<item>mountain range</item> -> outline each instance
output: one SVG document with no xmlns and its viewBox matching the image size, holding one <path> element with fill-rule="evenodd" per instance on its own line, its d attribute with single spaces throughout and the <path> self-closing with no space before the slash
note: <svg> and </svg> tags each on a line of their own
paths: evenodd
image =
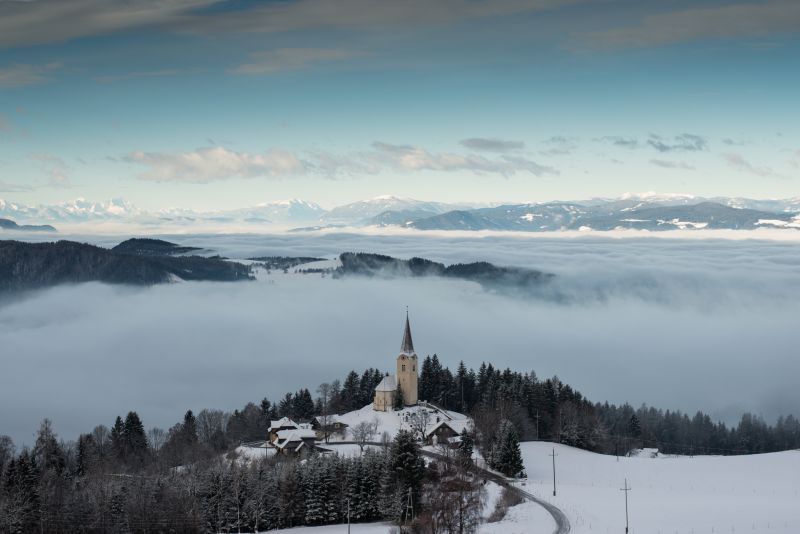
<svg viewBox="0 0 800 534">
<path fill-rule="evenodd" d="M 753 229 L 762 227 L 800 229 L 800 197 L 787 199 L 756 199 L 644 193 L 628 194 L 615 198 L 596 198 L 580 201 L 559 201 L 539 203 L 511 203 L 499 205 L 441 203 L 389 196 L 382 196 L 325 209 L 316 203 L 299 199 L 264 203 L 241 209 L 208 211 L 174 208 L 152 211 L 142 210 L 121 198 L 97 203 L 82 199 L 51 205 L 28 206 L 0 200 L 0 216 L 27 224 L 72 224 L 106 222 L 132 223 L 151 226 L 234 225 L 278 228 L 377 227 L 403 227 L 424 230 L 470 230 L 533 231 L 638 229 L 645 230 Z"/>
</svg>

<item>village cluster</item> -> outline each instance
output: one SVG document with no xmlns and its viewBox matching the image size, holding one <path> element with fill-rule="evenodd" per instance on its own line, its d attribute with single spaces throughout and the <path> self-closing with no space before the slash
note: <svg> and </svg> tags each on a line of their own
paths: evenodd
<svg viewBox="0 0 800 534">
<path fill-rule="evenodd" d="M 463 431 L 471 425 L 471 420 L 464 415 L 443 409 L 431 403 L 418 400 L 418 357 L 414 348 L 409 319 L 407 315 L 400 354 L 396 357 L 396 375 L 387 374 L 376 387 L 372 405 L 346 414 L 321 414 L 308 421 L 295 421 L 286 417 L 271 422 L 268 432 L 268 438 L 263 446 L 279 454 L 290 455 L 305 455 L 313 452 L 324 453 L 331 452 L 331 444 L 351 443 L 366 444 L 390 439 L 401 429 L 412 431 L 417 439 L 428 445 L 445 445 L 457 448 Z"/>
</svg>

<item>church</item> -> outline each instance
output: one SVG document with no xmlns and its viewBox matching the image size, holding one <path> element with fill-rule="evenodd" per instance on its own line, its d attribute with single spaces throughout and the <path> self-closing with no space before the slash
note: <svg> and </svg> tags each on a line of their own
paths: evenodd
<svg viewBox="0 0 800 534">
<path fill-rule="evenodd" d="M 392 411 L 394 404 L 394 400 L 399 391 L 404 406 L 413 406 L 418 403 L 418 359 L 414 349 L 409 320 L 407 313 L 403 338 L 401 346 L 401 351 L 396 360 L 396 375 L 386 375 L 375 389 L 373 409 L 377 411 Z"/>
</svg>

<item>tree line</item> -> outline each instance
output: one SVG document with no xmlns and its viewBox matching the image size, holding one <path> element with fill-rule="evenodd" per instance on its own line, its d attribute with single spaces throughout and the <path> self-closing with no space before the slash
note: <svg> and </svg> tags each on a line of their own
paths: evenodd
<svg viewBox="0 0 800 534">
<path fill-rule="evenodd" d="M 533 371 L 526 373 L 495 369 L 492 364 L 483 363 L 477 370 L 467 369 L 462 361 L 454 372 L 442 365 L 436 354 L 425 358 L 420 368 L 419 397 L 445 408 L 472 415 L 482 435 L 496 435 L 503 420 L 511 420 L 522 440 L 545 439 L 605 454 L 626 453 L 632 448 L 651 447 L 668 454 L 747 454 L 779 451 L 800 448 L 800 421 L 793 415 L 782 416 L 773 424 L 768 424 L 761 416 L 745 413 L 734 427 L 713 420 L 709 415 L 699 411 L 692 416 L 677 410 L 663 410 L 643 405 L 636 409 L 628 404 L 593 403 L 576 390 L 556 377 L 541 380 Z"/>
<path fill-rule="evenodd" d="M 359 373 L 351 370 L 343 379 L 320 385 L 315 396 L 305 387 L 274 402 L 265 399 L 229 413 L 221 410 L 187 411 L 182 420 L 166 430 L 146 427 L 135 410 L 116 418 L 110 426 L 100 425 L 70 442 L 59 440 L 49 419 L 42 423 L 33 447 L 17 451 L 11 439 L 0 435 L 0 532 L 209 532 L 266 529 L 344 521 L 347 500 L 353 521 L 404 520 L 411 491 L 414 520 L 431 532 L 446 532 L 453 519 L 443 509 L 457 511 L 464 525 L 475 521 L 470 511 L 482 493 L 456 462 L 419 467 L 418 435 L 405 433 L 382 451 L 368 451 L 356 459 L 313 457 L 305 464 L 273 458 L 243 463 L 233 451 L 243 442 L 266 440 L 270 421 L 285 416 L 301 421 L 323 414 L 343 413 L 369 405 L 384 373 L 374 368 Z M 422 360 L 418 396 L 443 408 L 470 414 L 476 423 L 474 434 L 463 433 L 456 456 L 467 462 L 474 446 L 492 467 L 512 477 L 525 472 L 519 449 L 519 440 L 547 439 L 606 454 L 623 454 L 635 447 L 654 447 L 666 453 L 697 454 L 732 454 L 776 451 L 800 447 L 800 422 L 789 415 L 770 425 L 748 413 L 731 428 L 700 412 L 692 417 L 677 411 L 592 402 L 556 377 L 540 380 L 535 374 L 496 369 L 485 363 L 476 371 L 461 363 L 453 373 L 434 355 Z M 432 481 L 447 489 L 444 495 L 424 486 Z"/>
</svg>

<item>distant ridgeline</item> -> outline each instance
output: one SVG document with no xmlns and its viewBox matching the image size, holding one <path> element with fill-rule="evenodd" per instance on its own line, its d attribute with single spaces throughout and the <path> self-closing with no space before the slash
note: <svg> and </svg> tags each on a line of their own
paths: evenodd
<svg viewBox="0 0 800 534">
<path fill-rule="evenodd" d="M 378 254 L 346 252 L 340 255 L 341 265 L 335 272 L 335 276 L 357 275 L 389 277 L 411 277 L 434 276 L 460 279 L 477 282 L 486 287 L 499 288 L 537 288 L 551 280 L 555 275 L 532 269 L 497 266 L 487 262 L 446 265 L 422 258 L 415 257 L 408 260 L 404 260 Z"/>
<path fill-rule="evenodd" d="M 38 232 L 57 232 L 56 228 L 50 225 L 20 225 L 10 219 L 0 218 L 0 229 L 13 231 Z"/>
<path fill-rule="evenodd" d="M 210 258 L 195 256 L 175 256 L 194 249 L 183 247 L 164 241 L 144 239 L 132 239 L 110 249 L 69 241 L 62 241 L 46 243 L 29 243 L 17 241 L 0 241 L 0 292 L 35 289 L 66 283 L 99 282 L 114 284 L 150 285 L 168 282 L 175 279 L 201 281 L 230 281 L 253 280 L 250 268 L 242 264 L 226 261 L 218 257 Z"/>
</svg>

